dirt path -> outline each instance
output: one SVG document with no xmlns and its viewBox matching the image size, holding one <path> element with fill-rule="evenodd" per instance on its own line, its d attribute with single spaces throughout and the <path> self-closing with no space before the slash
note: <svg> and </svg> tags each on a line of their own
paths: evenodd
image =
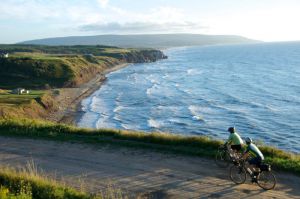
<svg viewBox="0 0 300 199">
<path fill-rule="evenodd" d="M 124 190 L 124 192 L 130 193 L 134 193 L 141 196 L 152 196 L 152 198 L 300 198 L 300 178 L 290 174 L 276 173 L 278 181 L 278 185 L 275 190 L 269 191 L 264 191 L 256 185 L 251 185 L 248 179 L 247 184 L 237 186 L 230 181 L 228 175 L 228 170 L 221 169 L 215 166 L 214 161 L 209 159 L 165 154 L 147 151 L 122 148 L 113 148 L 109 146 L 98 147 L 87 145 L 34 140 L 9 138 L 0 137 L 0 161 L 2 165 L 10 165 L 15 167 L 26 164 L 26 162 L 33 160 L 38 168 L 42 169 L 46 173 L 54 175 L 58 178 L 63 177 L 65 182 L 75 187 L 86 186 L 89 191 L 97 192 L 105 187 L 109 183 Z"/>
</svg>

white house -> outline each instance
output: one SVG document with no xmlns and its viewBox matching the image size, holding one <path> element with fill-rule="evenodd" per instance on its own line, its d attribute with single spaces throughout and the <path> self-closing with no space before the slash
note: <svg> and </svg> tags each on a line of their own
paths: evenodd
<svg viewBox="0 0 300 199">
<path fill-rule="evenodd" d="M 14 94 L 20 94 L 18 95 L 25 94 L 30 94 L 30 91 L 23 88 L 19 88 L 15 89 L 11 92 Z"/>
<path fill-rule="evenodd" d="M 2 53 L 1 51 L 0 56 L 0 57 L 4 58 L 8 58 L 9 56 L 9 54 L 7 53 Z"/>
</svg>

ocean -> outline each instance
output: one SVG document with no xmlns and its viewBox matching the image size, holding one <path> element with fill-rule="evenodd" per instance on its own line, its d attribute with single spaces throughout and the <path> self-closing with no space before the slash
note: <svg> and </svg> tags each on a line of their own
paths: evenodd
<svg viewBox="0 0 300 199">
<path fill-rule="evenodd" d="M 132 64 L 127 67 L 107 75 L 108 79 L 100 89 L 82 101 L 83 117 L 78 121 L 78 126 L 96 128 L 112 128 L 134 130 L 140 130 L 148 132 L 157 131 L 188 135 L 203 135 L 219 139 L 226 139 L 229 134 L 226 129 L 231 126 L 235 127 L 242 137 L 251 137 L 257 142 L 271 145 L 286 150 L 299 153 L 300 149 L 300 42 L 288 42 L 284 43 L 267 43 L 240 45 L 228 45 L 193 47 L 172 48 L 163 51 L 170 58 L 152 63 Z"/>
</svg>

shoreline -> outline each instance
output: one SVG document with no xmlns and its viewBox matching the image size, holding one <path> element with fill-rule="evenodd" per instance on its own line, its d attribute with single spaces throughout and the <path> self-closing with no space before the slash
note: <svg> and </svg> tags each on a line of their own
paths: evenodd
<svg viewBox="0 0 300 199">
<path fill-rule="evenodd" d="M 78 87 L 74 88 L 65 88 L 59 89 L 60 93 L 59 95 L 54 97 L 54 99 L 59 105 L 59 110 L 51 113 L 50 112 L 49 116 L 45 119 L 50 121 L 55 122 L 71 125 L 76 125 L 77 123 L 84 113 L 82 110 L 82 106 L 81 104 L 82 100 L 93 94 L 93 93 L 99 89 L 106 80 L 106 75 L 110 73 L 121 69 L 126 67 L 130 65 L 130 63 L 122 63 L 109 68 L 98 74 L 92 79 L 90 81 L 83 84 Z"/>
</svg>

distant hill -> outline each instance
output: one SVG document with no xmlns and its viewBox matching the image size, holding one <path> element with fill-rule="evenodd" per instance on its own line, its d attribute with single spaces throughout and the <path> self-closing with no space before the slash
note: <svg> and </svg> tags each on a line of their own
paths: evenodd
<svg viewBox="0 0 300 199">
<path fill-rule="evenodd" d="M 254 43 L 259 41 L 249 39 L 241 36 L 227 35 L 211 35 L 189 34 L 145 34 L 143 35 L 109 35 L 87 36 L 77 36 L 65 37 L 49 38 L 22 42 L 19 44 L 27 44 L 50 45 L 102 45 L 115 46 L 129 48 L 166 48 L 170 47 L 191 46 L 207 45 L 224 44 Z"/>
</svg>

